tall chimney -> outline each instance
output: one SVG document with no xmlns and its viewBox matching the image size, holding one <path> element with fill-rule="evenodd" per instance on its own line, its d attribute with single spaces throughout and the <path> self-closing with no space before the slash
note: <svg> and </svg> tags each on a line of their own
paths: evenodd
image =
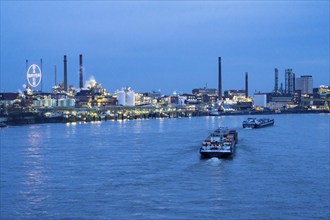
<svg viewBox="0 0 330 220">
<path fill-rule="evenodd" d="M 246 72 L 245 77 L 245 96 L 247 99 L 248 95 L 248 72 Z"/>
<path fill-rule="evenodd" d="M 28 70 L 28 60 L 26 58 L 26 73 Z M 26 86 L 29 87 L 29 84 L 27 78 L 26 79 Z"/>
<path fill-rule="evenodd" d="M 54 81 L 55 85 L 54 83 L 55 87 L 57 84 L 57 80 L 56 76 L 57 78 L 56 73 L 56 65 L 54 65 L 54 75 L 55 83 Z"/>
<path fill-rule="evenodd" d="M 80 89 L 83 88 L 83 69 L 82 58 L 82 54 L 80 54 L 79 57 L 79 85 Z"/>
<path fill-rule="evenodd" d="M 275 68 L 275 84 L 274 91 L 276 95 L 279 91 L 278 88 L 278 70 L 279 69 Z"/>
<path fill-rule="evenodd" d="M 42 80 L 43 82 L 42 78 L 43 80 L 43 76 L 41 79 L 41 93 L 43 89 L 43 85 L 42 87 L 43 83 Z M 41 71 L 43 74 L 42 60 L 41 58 L 40 61 L 41 66 L 40 69 L 41 67 Z"/>
<path fill-rule="evenodd" d="M 222 79 L 221 64 L 221 57 L 219 57 L 218 60 L 219 65 L 219 69 L 218 84 L 218 94 L 219 100 L 222 100 Z"/>
<path fill-rule="evenodd" d="M 64 57 L 64 90 L 67 91 L 67 58 L 65 54 Z"/>
</svg>

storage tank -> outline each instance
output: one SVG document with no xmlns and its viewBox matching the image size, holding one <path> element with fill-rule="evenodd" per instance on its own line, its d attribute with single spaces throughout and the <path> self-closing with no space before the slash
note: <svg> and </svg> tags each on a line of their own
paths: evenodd
<svg viewBox="0 0 330 220">
<path fill-rule="evenodd" d="M 56 105 L 56 99 L 44 99 L 44 104 L 43 102 L 44 106 L 49 107 L 57 106 Z"/>
<path fill-rule="evenodd" d="M 58 99 L 58 106 L 61 107 L 65 107 L 65 99 Z"/>
<path fill-rule="evenodd" d="M 74 107 L 75 105 L 75 100 L 70 98 L 71 99 L 66 99 L 64 105 L 65 103 L 65 107 Z"/>
<path fill-rule="evenodd" d="M 129 106 L 135 106 L 135 92 L 133 90 L 129 89 L 128 89 L 126 93 L 126 105 Z"/>
<path fill-rule="evenodd" d="M 41 105 L 40 100 L 33 100 L 33 106 L 36 107 L 40 107 Z"/>
<path fill-rule="evenodd" d="M 118 105 L 125 105 L 126 103 L 125 91 L 123 89 L 117 92 L 117 97 Z"/>
</svg>

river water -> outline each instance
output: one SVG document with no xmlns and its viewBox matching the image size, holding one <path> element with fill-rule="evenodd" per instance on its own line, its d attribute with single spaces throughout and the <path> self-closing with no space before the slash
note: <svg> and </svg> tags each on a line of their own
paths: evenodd
<svg viewBox="0 0 330 220">
<path fill-rule="evenodd" d="M 329 141 L 330 114 L 301 114 L 297 115 L 275 115 L 265 116 L 275 119 L 275 126 L 258 129 L 241 129 L 242 121 L 248 116 L 201 117 L 189 118 L 140 120 L 77 124 L 48 124 L 1 127 L 1 172 L 0 215 L 1 219 L 329 219 L 330 172 Z M 239 142 L 233 159 L 200 159 L 199 148 L 203 139 L 218 126 L 225 126 L 238 130 Z"/>
</svg>

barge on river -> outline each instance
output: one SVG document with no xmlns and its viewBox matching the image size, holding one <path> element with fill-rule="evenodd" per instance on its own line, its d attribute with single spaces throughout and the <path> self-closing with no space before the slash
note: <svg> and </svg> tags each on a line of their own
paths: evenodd
<svg viewBox="0 0 330 220">
<path fill-rule="evenodd" d="M 243 121 L 243 128 L 258 128 L 274 125 L 274 119 L 268 119 L 264 118 L 260 119 L 254 118 L 249 118 L 245 121 Z"/>
<path fill-rule="evenodd" d="M 232 157 L 235 151 L 235 147 L 238 140 L 238 134 L 236 130 L 229 130 L 231 129 L 221 127 L 217 129 L 213 132 L 204 140 L 201 148 L 200 149 L 200 153 L 202 158 L 206 158 L 217 157 L 219 158 L 224 157 Z"/>
</svg>

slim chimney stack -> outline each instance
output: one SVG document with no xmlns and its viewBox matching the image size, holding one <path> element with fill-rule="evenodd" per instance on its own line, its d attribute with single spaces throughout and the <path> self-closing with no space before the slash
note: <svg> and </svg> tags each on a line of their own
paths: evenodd
<svg viewBox="0 0 330 220">
<path fill-rule="evenodd" d="M 79 57 L 79 85 L 80 89 L 83 88 L 83 69 L 82 58 L 82 54 L 80 54 Z"/>
<path fill-rule="evenodd" d="M 279 91 L 278 88 L 278 70 L 279 69 L 275 68 L 275 84 L 274 91 L 276 95 Z"/>
<path fill-rule="evenodd" d="M 246 72 L 245 77 L 245 97 L 248 98 L 248 72 Z"/>
<path fill-rule="evenodd" d="M 56 76 L 57 78 L 56 73 L 56 65 L 54 65 L 54 77 L 55 81 L 54 82 L 54 86 L 58 85 L 57 84 L 57 80 Z"/>
<path fill-rule="evenodd" d="M 64 91 L 67 91 L 68 87 L 67 89 L 67 58 L 65 54 L 64 57 Z"/>
<path fill-rule="evenodd" d="M 218 84 L 218 94 L 219 100 L 222 100 L 222 74 L 221 70 L 222 72 L 221 67 L 221 57 L 219 57 L 218 60 L 219 65 L 219 69 Z"/>
<path fill-rule="evenodd" d="M 41 63 L 40 69 L 41 67 L 41 71 L 43 74 L 43 70 L 42 59 L 40 59 L 40 65 Z M 41 93 L 43 89 L 43 81 L 42 83 L 43 79 L 42 77 L 41 80 Z"/>
</svg>

